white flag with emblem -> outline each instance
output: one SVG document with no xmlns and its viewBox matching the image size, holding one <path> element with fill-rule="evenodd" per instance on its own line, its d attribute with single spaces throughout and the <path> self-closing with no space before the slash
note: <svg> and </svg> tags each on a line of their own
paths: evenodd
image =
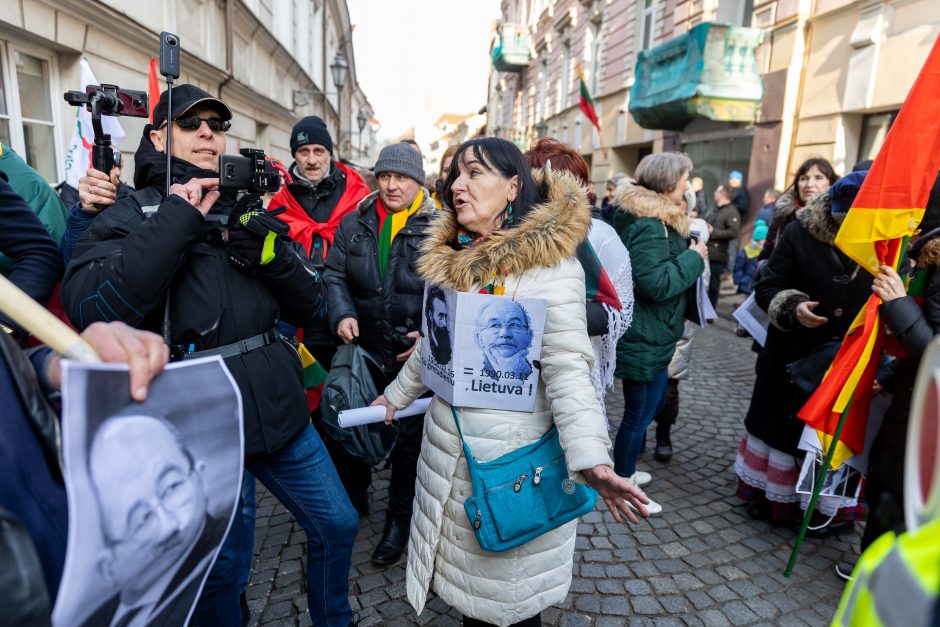
<svg viewBox="0 0 940 627">
<path fill-rule="evenodd" d="M 77 189 L 80 177 L 84 175 L 91 163 L 91 153 L 94 142 L 94 131 L 92 127 L 91 113 L 83 106 L 78 108 L 76 120 L 70 145 L 66 154 L 65 165 L 67 183 Z M 117 118 L 112 116 L 102 116 L 102 126 L 104 132 L 111 135 L 112 146 L 116 146 L 126 136 Z M 79 90 L 84 91 L 87 85 L 99 85 L 87 61 L 84 57 L 80 62 L 80 83 Z"/>
</svg>

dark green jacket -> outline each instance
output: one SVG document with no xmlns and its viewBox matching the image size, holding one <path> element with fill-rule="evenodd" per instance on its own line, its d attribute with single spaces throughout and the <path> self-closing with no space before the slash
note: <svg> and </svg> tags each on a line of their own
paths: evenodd
<svg viewBox="0 0 940 627">
<path fill-rule="evenodd" d="M 627 185 L 619 199 L 619 210 L 614 214 L 613 225 L 620 235 L 629 253 L 633 271 L 635 301 L 632 324 L 618 344 L 615 376 L 632 381 L 650 382 L 656 373 L 667 368 L 683 332 L 686 292 L 704 271 L 704 262 L 700 255 L 688 248 L 688 219 L 683 209 L 673 204 L 664 196 L 635 185 Z"/>
</svg>

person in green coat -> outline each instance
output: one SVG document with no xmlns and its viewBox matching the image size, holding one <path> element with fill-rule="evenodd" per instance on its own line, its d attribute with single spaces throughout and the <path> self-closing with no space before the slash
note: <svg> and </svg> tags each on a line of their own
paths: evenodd
<svg viewBox="0 0 940 627">
<path fill-rule="evenodd" d="M 612 221 L 630 254 L 633 267 L 635 301 L 633 323 L 618 344 L 615 376 L 622 379 L 625 404 L 624 416 L 614 444 L 615 472 L 624 477 L 633 477 L 647 427 L 664 404 L 669 364 L 683 331 L 687 291 L 703 273 L 708 255 L 706 245 L 696 240 L 689 241 L 689 219 L 686 212 L 684 197 L 693 163 L 686 155 L 677 153 L 657 153 L 644 158 L 637 167 L 635 183 L 625 182 L 617 189 L 618 207 Z M 661 512 L 662 506 L 652 501 L 647 507 L 651 514 Z"/>
</svg>

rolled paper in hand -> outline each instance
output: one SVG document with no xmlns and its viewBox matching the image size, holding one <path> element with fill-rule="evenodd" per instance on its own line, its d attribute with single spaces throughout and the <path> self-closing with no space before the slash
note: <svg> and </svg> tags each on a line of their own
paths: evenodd
<svg viewBox="0 0 940 627">
<path fill-rule="evenodd" d="M 340 411 L 338 417 L 339 427 L 346 428 L 376 423 L 384 421 L 386 414 L 386 406 L 371 406 L 367 407 Z M 432 398 L 423 398 L 415 401 L 406 407 L 395 412 L 394 419 L 399 419 L 425 413 Z"/>
</svg>

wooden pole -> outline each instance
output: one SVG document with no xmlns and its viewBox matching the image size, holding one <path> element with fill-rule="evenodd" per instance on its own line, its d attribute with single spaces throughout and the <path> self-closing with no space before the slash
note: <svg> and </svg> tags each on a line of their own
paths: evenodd
<svg viewBox="0 0 940 627">
<path fill-rule="evenodd" d="M 6 278 L 0 274 L 0 310 L 17 324 L 25 329 L 56 352 L 68 358 L 86 362 L 100 362 L 101 360 L 92 348 L 75 332 Z"/>
</svg>

